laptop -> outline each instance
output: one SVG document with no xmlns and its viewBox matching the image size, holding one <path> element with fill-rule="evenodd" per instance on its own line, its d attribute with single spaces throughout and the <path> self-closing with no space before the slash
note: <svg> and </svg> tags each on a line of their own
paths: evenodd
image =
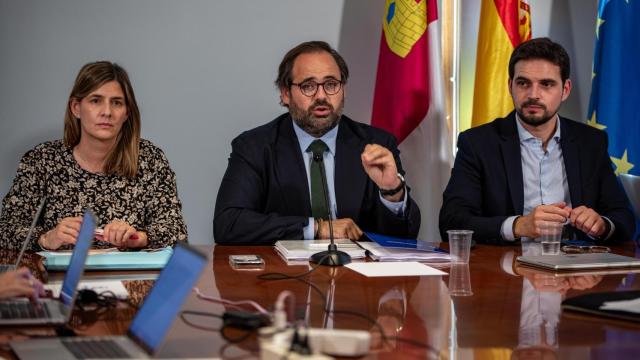
<svg viewBox="0 0 640 360">
<path fill-rule="evenodd" d="M 37 339 L 32 339 L 24 341 L 13 341 L 9 344 L 19 359 L 45 359 L 49 360 L 64 359 L 111 358 L 148 358 L 156 353 L 185 300 L 207 263 L 207 256 L 185 244 L 178 242 L 171 257 L 162 271 L 140 309 L 131 323 L 126 336 L 76 337 Z"/>
<path fill-rule="evenodd" d="M 22 258 L 25 252 L 28 247 L 31 240 L 32 234 L 39 219 L 43 209 L 46 201 L 46 197 L 41 200 L 41 201 L 34 217 L 23 245 L 15 264 L 0 264 L 0 273 L 9 271 L 14 270 L 20 265 Z"/>
<path fill-rule="evenodd" d="M 535 256 L 518 256 L 517 261 L 525 265 L 559 271 L 567 271 L 591 269 L 606 269 L 627 268 L 640 267 L 640 259 L 609 253 L 586 253 L 582 254 L 541 255 Z"/>
<path fill-rule="evenodd" d="M 60 325 L 66 323 L 71 315 L 77 293 L 77 288 L 84 271 L 86 259 L 94 234 L 96 222 L 92 213 L 86 209 L 75 247 L 71 256 L 70 262 L 63 281 L 60 297 L 56 299 L 41 299 L 37 305 L 26 298 L 20 298 L 0 301 L 0 326 L 33 325 Z"/>
</svg>

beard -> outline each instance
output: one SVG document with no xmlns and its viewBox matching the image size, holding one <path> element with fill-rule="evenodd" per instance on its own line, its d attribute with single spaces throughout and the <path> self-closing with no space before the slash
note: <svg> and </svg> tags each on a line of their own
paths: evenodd
<svg viewBox="0 0 640 360">
<path fill-rule="evenodd" d="M 534 100 L 528 100 L 521 105 L 516 111 L 520 119 L 525 123 L 531 126 L 536 127 L 540 126 L 546 123 L 550 120 L 555 117 L 558 109 L 552 112 L 547 109 L 546 105 L 545 105 Z M 537 116 L 535 115 L 526 115 L 522 109 L 530 105 L 534 105 L 542 107 L 543 111 L 542 115 Z"/>
<path fill-rule="evenodd" d="M 309 134 L 317 138 L 321 137 L 336 126 L 342 114 L 344 103 L 344 98 L 342 98 L 337 108 L 335 110 L 330 103 L 325 100 L 315 100 L 307 109 L 303 109 L 293 102 L 290 102 L 289 107 L 289 111 L 295 123 L 302 129 Z M 329 112 L 326 116 L 320 117 L 313 115 L 313 109 L 318 106 L 323 106 L 328 108 Z"/>
</svg>

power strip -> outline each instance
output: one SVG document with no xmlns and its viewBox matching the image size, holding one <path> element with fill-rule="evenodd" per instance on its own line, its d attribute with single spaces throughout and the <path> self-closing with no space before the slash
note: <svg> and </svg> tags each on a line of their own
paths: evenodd
<svg viewBox="0 0 640 360">
<path fill-rule="evenodd" d="M 369 332 L 360 330 L 322 329 L 312 328 L 308 329 L 300 328 L 298 333 L 302 336 L 307 335 L 309 344 L 313 354 L 307 355 L 294 354 L 298 357 L 285 357 L 289 359 L 332 359 L 321 354 L 326 354 L 344 357 L 353 357 L 366 355 L 369 352 L 371 336 Z M 288 356 L 291 343 L 294 332 L 294 329 L 286 329 L 282 331 L 278 331 L 272 327 L 260 328 L 260 333 L 261 359 L 281 359 L 285 356 Z"/>
<path fill-rule="evenodd" d="M 334 358 L 325 355 L 319 354 L 304 355 L 296 353 L 290 351 L 288 347 L 274 344 L 268 342 L 262 343 L 261 341 L 260 350 L 260 360 L 280 360 L 284 359 L 289 360 L 330 360 Z"/>
</svg>

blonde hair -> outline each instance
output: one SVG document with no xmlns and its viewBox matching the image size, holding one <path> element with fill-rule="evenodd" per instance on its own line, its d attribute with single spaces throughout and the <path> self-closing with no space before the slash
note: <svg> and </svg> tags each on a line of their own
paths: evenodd
<svg viewBox="0 0 640 360">
<path fill-rule="evenodd" d="M 80 119 L 76 118 L 71 111 L 72 100 L 80 101 L 105 83 L 112 81 L 118 82 L 124 94 L 127 111 L 127 119 L 123 124 L 116 140 L 116 144 L 106 158 L 104 172 L 108 175 L 114 174 L 120 176 L 131 178 L 137 176 L 140 135 L 140 114 L 131 83 L 127 73 L 123 68 L 114 63 L 106 61 L 99 61 L 84 65 L 77 76 L 69 98 L 65 114 L 63 143 L 71 149 L 80 143 L 81 131 Z"/>
</svg>

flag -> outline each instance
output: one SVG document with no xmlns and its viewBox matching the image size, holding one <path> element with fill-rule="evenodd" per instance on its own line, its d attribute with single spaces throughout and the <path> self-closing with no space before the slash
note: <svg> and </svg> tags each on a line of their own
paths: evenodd
<svg viewBox="0 0 640 360">
<path fill-rule="evenodd" d="M 472 116 L 472 127 L 490 122 L 498 117 L 503 117 L 513 110 L 513 103 L 509 94 L 508 83 L 508 65 L 511 54 L 516 46 L 525 41 L 531 39 L 531 30 L 530 7 L 527 0 L 482 0 L 478 40 Z"/>
<path fill-rule="evenodd" d="M 609 143 L 609 153 L 616 175 L 623 174 L 640 175 L 640 119 L 638 108 L 640 101 L 640 69 L 637 64 L 640 57 L 640 0 L 600 0 L 598 8 L 598 17 L 596 27 L 596 38 L 592 77 L 592 86 L 587 123 L 608 133 Z"/>
<path fill-rule="evenodd" d="M 442 192 L 447 182 L 452 160 L 450 136 L 446 120 L 440 48 L 441 43 L 438 18 L 437 0 L 387 0 L 384 13 L 372 114 L 371 125 L 385 129 L 394 135 L 400 144 L 401 157 L 406 173 L 406 181 L 412 189 L 411 195 L 420 207 L 422 216 L 420 239 L 428 241 L 438 241 L 438 214 L 442 201 Z"/>
</svg>

